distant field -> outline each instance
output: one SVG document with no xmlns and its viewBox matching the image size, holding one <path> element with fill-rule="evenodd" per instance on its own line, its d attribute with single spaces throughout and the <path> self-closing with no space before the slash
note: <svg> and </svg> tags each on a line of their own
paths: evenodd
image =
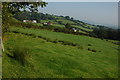
<svg viewBox="0 0 120 80">
<path fill-rule="evenodd" d="M 4 39 L 5 51 L 3 55 L 3 77 L 6 78 L 19 78 L 17 77 L 24 78 L 49 78 L 53 78 L 51 77 L 58 78 L 105 78 L 117 78 L 118 69 L 118 65 L 117 60 L 118 62 L 117 53 L 117 48 L 118 46 L 109 42 L 107 42 L 103 40 L 86 36 L 81 36 L 69 34 L 54 32 L 46 30 L 30 29 L 24 28 L 26 29 L 16 27 L 12 27 L 11 30 L 12 31 L 18 31 L 22 33 L 27 33 L 48 38 L 52 39 L 50 40 L 55 40 L 55 39 L 79 44 L 83 47 L 80 49 L 79 49 L 76 47 L 68 45 L 63 45 L 59 43 L 47 42 L 46 40 L 37 37 L 35 38 L 18 33 L 6 33 L 6 34 L 3 39 Z M 28 63 L 29 61 L 29 66 L 22 66 L 19 61 L 13 59 L 12 57 L 8 56 L 8 54 L 12 54 L 12 51 L 14 51 L 15 47 L 19 47 L 26 47 L 30 49 L 29 57 L 27 57 Z M 90 48 L 96 50 L 96 52 L 92 52 L 87 49 Z"/>
<path fill-rule="evenodd" d="M 35 23 L 31 25 L 39 26 L 43 26 L 44 25 L 39 23 Z"/>
<path fill-rule="evenodd" d="M 63 19 L 59 19 L 56 21 L 62 21 L 63 24 L 68 24 L 66 23 L 73 24 L 77 24 L 69 20 Z"/>
<path fill-rule="evenodd" d="M 79 25 L 73 25 L 71 26 L 76 27 L 82 29 L 86 31 L 93 31 L 93 30 L 85 28 Z"/>
<path fill-rule="evenodd" d="M 58 23 L 53 20 L 41 20 L 41 23 L 48 22 L 50 21 L 51 22 L 55 24 Z"/>
<path fill-rule="evenodd" d="M 84 26 L 87 27 L 94 28 L 96 27 L 91 25 L 85 24 Z"/>
<path fill-rule="evenodd" d="M 58 27 L 65 27 L 65 25 L 55 24 L 54 24 L 51 26 Z"/>
</svg>

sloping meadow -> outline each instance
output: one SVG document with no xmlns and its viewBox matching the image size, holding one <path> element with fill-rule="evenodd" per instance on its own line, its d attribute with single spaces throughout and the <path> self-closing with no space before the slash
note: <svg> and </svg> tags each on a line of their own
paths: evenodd
<svg viewBox="0 0 120 80">
<path fill-rule="evenodd" d="M 118 45 L 113 44 L 109 42 L 99 39 L 86 36 L 78 35 L 66 34 L 58 32 L 54 32 L 47 30 L 41 29 L 43 30 L 35 29 L 31 29 L 15 27 L 11 27 L 11 32 L 7 33 L 6 34 L 3 38 L 4 39 L 5 51 L 3 55 L 3 77 L 6 78 L 117 78 L 118 74 L 118 62 L 117 64 L 118 58 L 117 52 L 118 50 Z"/>
</svg>

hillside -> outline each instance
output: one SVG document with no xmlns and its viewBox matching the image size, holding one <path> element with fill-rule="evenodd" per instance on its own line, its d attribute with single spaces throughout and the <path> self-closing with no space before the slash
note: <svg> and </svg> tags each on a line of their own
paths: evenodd
<svg viewBox="0 0 120 80">
<path fill-rule="evenodd" d="M 94 28 L 96 28 L 96 26 L 91 25 L 81 21 L 73 19 L 71 16 L 71 18 L 68 16 L 60 16 L 48 14 L 38 13 L 33 13 L 35 12 L 31 13 L 26 11 L 24 13 L 24 11 L 20 13 L 15 15 L 14 17 L 19 20 L 22 21 L 27 19 L 30 20 L 37 20 L 37 23 L 41 25 L 43 25 L 43 23 L 51 22 L 53 24 L 51 26 L 64 28 L 67 23 L 71 25 L 71 27 L 76 28 L 80 29 L 79 30 L 79 32 L 87 33 L 93 31 Z M 25 17 L 20 17 L 23 16 Z"/>
<path fill-rule="evenodd" d="M 120 36 L 117 34 L 119 34 L 117 29 L 113 29 L 105 26 L 103 25 L 94 25 L 94 24 L 92 25 L 88 23 L 82 22 L 84 21 L 77 20 L 72 17 L 68 16 L 62 16 L 47 14 L 32 12 L 24 11 L 19 13 L 15 15 L 14 14 L 14 18 L 18 19 L 20 23 L 19 24 L 24 24 L 22 23 L 24 20 L 28 20 L 28 22 L 26 22 L 26 24 L 26 26 L 30 28 L 30 27 L 34 27 L 31 25 L 38 26 L 38 28 L 42 27 L 43 28 L 48 28 L 56 31 L 57 30 L 59 32 L 70 33 L 79 35 L 80 34 L 84 34 L 90 36 L 96 37 L 102 39 L 120 40 Z M 33 23 L 32 21 L 33 20 L 37 22 L 33 24 L 27 24 L 27 23 L 28 23 L 32 22 Z M 16 26 L 18 26 L 18 23 L 17 24 L 15 22 L 15 24 L 13 23 L 14 24 L 10 26 L 14 26 L 16 24 Z M 20 25 L 22 26 L 24 25 Z M 30 26 L 27 26 L 28 25 Z"/>
<path fill-rule="evenodd" d="M 3 55 L 3 77 L 6 78 L 56 78 L 117 78 L 118 73 L 117 52 L 118 45 L 112 44 L 111 42 L 99 39 L 81 35 L 82 36 L 79 35 L 67 34 L 59 32 L 54 32 L 49 30 L 43 29 L 34 29 L 11 26 L 10 32 L 6 33 L 3 38 L 4 39 L 5 51 Z"/>
<path fill-rule="evenodd" d="M 74 19 L 73 17 L 67 16 L 48 14 L 39 13 L 38 7 L 44 7 L 48 4 L 45 2 L 36 3 L 32 2 L 27 2 L 23 3 L 19 2 L 7 2 L 9 3 L 3 2 L 2 6 L 2 40 L 1 44 L 5 47 L 1 49 L 2 55 L 0 53 L 0 57 L 2 57 L 2 69 L 2 78 L 5 79 L 27 79 L 31 78 L 32 79 L 36 78 L 38 80 L 42 78 L 66 78 L 78 78 L 80 79 L 85 78 L 89 79 L 90 78 L 103 78 L 107 79 L 114 78 L 118 78 L 118 53 L 120 42 L 119 43 L 120 38 L 118 34 L 119 33 L 117 29 L 112 29 L 108 27 L 101 25 L 92 25 L 88 23 L 78 20 Z"/>
</svg>

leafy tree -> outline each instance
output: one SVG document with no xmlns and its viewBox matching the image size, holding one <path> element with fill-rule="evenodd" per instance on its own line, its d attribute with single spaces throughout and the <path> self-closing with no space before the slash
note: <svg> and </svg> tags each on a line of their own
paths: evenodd
<svg viewBox="0 0 120 80">
<path fill-rule="evenodd" d="M 71 20 L 74 20 L 73 16 L 72 18 L 71 16 Z"/>
<path fill-rule="evenodd" d="M 104 39 L 102 38 L 106 39 L 119 40 L 118 34 L 119 34 L 118 30 L 113 29 L 102 26 L 99 25 L 98 28 L 94 28 L 93 32 L 90 34 L 94 36 L 95 35 L 99 38 Z"/>
<path fill-rule="evenodd" d="M 68 22 L 66 25 L 65 23 L 65 28 L 69 28 L 67 29 L 71 28 L 71 26 Z"/>
<path fill-rule="evenodd" d="M 62 21 L 58 21 L 59 24 L 62 24 Z"/>
<path fill-rule="evenodd" d="M 69 20 L 71 18 L 69 16 L 65 16 L 65 18 Z"/>
</svg>

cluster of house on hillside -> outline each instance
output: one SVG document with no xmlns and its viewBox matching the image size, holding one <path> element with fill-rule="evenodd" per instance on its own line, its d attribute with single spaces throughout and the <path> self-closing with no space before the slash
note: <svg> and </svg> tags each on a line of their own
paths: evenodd
<svg viewBox="0 0 120 80">
<path fill-rule="evenodd" d="M 23 22 L 35 23 L 37 23 L 37 21 L 35 20 L 23 20 Z M 46 25 L 52 25 L 53 23 L 49 21 L 50 22 L 44 22 L 41 24 Z"/>
<path fill-rule="evenodd" d="M 74 27 L 72 27 L 68 29 L 75 31 L 73 32 L 81 32 L 79 31 L 89 32 L 82 29 Z M 42 24 L 46 26 L 53 25 L 53 23 L 49 21 L 47 22 L 43 22 Z M 23 22 L 36 23 L 38 22 L 35 20 L 23 20 Z"/>
<path fill-rule="evenodd" d="M 37 23 L 37 21 L 35 20 L 23 20 L 23 22 L 28 22 L 33 23 Z"/>
<path fill-rule="evenodd" d="M 71 27 L 70 30 L 74 30 L 72 31 L 77 32 L 81 31 L 81 29 L 75 27 Z"/>
</svg>

